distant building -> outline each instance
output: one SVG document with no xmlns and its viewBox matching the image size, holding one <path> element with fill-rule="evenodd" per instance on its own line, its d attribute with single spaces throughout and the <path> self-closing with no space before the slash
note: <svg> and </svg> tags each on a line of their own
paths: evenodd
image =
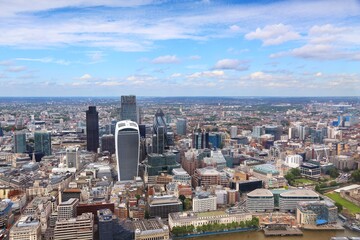
<svg viewBox="0 0 360 240">
<path fill-rule="evenodd" d="M 103 135 L 101 138 L 101 150 L 102 152 L 107 151 L 111 154 L 114 154 L 115 152 L 115 136 L 111 134 L 107 135 Z"/>
<path fill-rule="evenodd" d="M 280 193 L 279 198 L 279 205 L 280 211 L 286 212 L 289 211 L 295 211 L 297 206 L 298 202 L 305 201 L 315 201 L 320 199 L 319 195 L 315 192 L 313 190 L 303 189 L 298 189 L 294 190 L 291 190 Z"/>
<path fill-rule="evenodd" d="M 91 152 L 97 152 L 97 151 L 99 147 L 99 122 L 98 113 L 96 110 L 96 106 L 89 106 L 89 108 L 86 112 L 86 126 L 87 146 L 87 150 Z"/>
<path fill-rule="evenodd" d="M 80 154 L 79 147 L 69 147 L 67 148 L 66 149 L 66 164 L 68 168 L 74 168 L 79 169 L 80 167 Z"/>
<path fill-rule="evenodd" d="M 247 209 L 252 212 L 262 212 L 273 211 L 274 209 L 274 197 L 272 192 L 267 189 L 257 189 L 253 191 L 248 193 L 247 192 L 247 196 L 246 205 Z"/>
<path fill-rule="evenodd" d="M 192 226 L 197 226 L 195 227 L 202 226 L 208 224 L 218 223 L 219 224 L 226 224 L 234 222 L 240 223 L 241 222 L 250 221 L 253 215 L 248 212 L 241 209 L 232 208 L 225 211 L 214 211 L 194 213 L 195 212 L 178 212 L 169 214 L 169 221 L 168 219 L 170 229 L 173 229 L 175 227 Z"/>
<path fill-rule="evenodd" d="M 225 172 L 220 172 L 213 167 L 206 167 L 204 168 L 200 168 L 196 169 L 194 174 L 192 178 L 192 183 L 193 187 L 200 186 L 205 186 L 205 187 L 213 185 L 217 185 L 228 186 L 228 179 Z"/>
<path fill-rule="evenodd" d="M 117 123 L 116 128 L 115 136 L 116 154 L 117 163 L 118 181 L 128 180 L 132 180 L 138 176 L 138 167 L 140 155 L 140 137 L 138 124 L 136 122 L 125 120 Z"/>
<path fill-rule="evenodd" d="M 56 222 L 54 232 L 54 240 L 73 240 L 77 239 L 86 240 L 93 240 L 94 230 L 93 228 L 94 224 L 94 218 L 92 213 L 85 213 L 81 215 L 73 218 L 67 219 L 58 219 Z"/>
<path fill-rule="evenodd" d="M 237 126 L 231 126 L 230 129 L 230 134 L 231 138 L 236 138 L 237 136 L 238 129 Z"/>
<path fill-rule="evenodd" d="M 149 198 L 147 204 L 147 206 L 150 217 L 156 217 L 167 218 L 169 213 L 182 211 L 182 202 L 175 196 L 170 195 L 166 195 L 164 196 L 154 196 Z"/>
<path fill-rule="evenodd" d="M 161 219 L 160 218 L 156 218 L 156 219 L 145 220 L 135 221 L 133 222 L 133 226 L 135 233 L 135 240 L 166 240 L 170 239 L 170 234 L 169 227 L 163 223 Z"/>
<path fill-rule="evenodd" d="M 297 168 L 302 164 L 303 160 L 302 156 L 300 155 L 287 155 L 285 159 L 285 165 L 291 168 Z"/>
<path fill-rule="evenodd" d="M 151 153 L 153 154 L 148 154 L 147 160 L 145 163 L 147 169 L 148 175 L 149 176 L 154 176 L 158 175 L 162 173 L 168 173 L 168 174 L 172 173 L 173 169 L 179 168 L 180 164 L 176 162 L 176 155 L 173 153 L 167 153 L 159 154 Z"/>
<path fill-rule="evenodd" d="M 48 156 L 52 154 L 51 143 L 51 133 L 45 131 L 34 132 L 34 145 L 35 143 L 34 151 L 37 153 L 41 153 L 45 155 L 46 156 Z"/>
<path fill-rule="evenodd" d="M 139 123 L 139 110 L 137 106 L 136 100 L 136 96 L 132 95 L 128 95 L 130 96 L 121 96 L 121 103 L 120 116 L 120 120 L 129 120 L 134 122 Z"/>
<path fill-rule="evenodd" d="M 41 226 L 40 221 L 32 216 L 23 216 L 16 222 L 10 230 L 10 240 L 41 240 Z"/>
<path fill-rule="evenodd" d="M 180 135 L 186 135 L 187 131 L 187 120 L 182 118 L 179 118 L 177 121 L 176 126 L 177 134 Z"/>
<path fill-rule="evenodd" d="M 335 223 L 337 222 L 338 214 L 338 210 L 336 206 L 332 203 L 328 201 L 309 201 L 307 202 L 300 202 L 297 204 L 296 215 L 297 222 L 302 225 L 321 225 L 331 223 Z"/>
<path fill-rule="evenodd" d="M 204 193 L 200 193 L 199 195 L 194 197 L 192 201 L 192 208 L 193 212 L 198 212 L 213 211 L 217 209 L 217 199 L 216 195 L 210 195 L 209 193 L 205 192 Z"/>
<path fill-rule="evenodd" d="M 17 153 L 25 153 L 26 151 L 26 136 L 25 132 L 15 132 L 14 135 L 14 152 Z"/>
<path fill-rule="evenodd" d="M 321 171 L 321 166 L 319 165 L 314 164 L 306 162 L 305 162 L 300 165 L 300 169 L 301 175 L 309 177 L 316 178 L 320 177 Z"/>
<path fill-rule="evenodd" d="M 68 219 L 73 218 L 77 216 L 77 207 L 79 203 L 79 199 L 73 198 L 72 198 L 68 200 L 60 203 L 57 207 L 58 213 L 58 219 Z"/>
</svg>

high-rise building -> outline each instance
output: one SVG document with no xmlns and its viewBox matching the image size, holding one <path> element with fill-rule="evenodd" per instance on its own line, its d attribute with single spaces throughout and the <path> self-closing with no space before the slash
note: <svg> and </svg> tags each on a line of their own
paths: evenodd
<svg viewBox="0 0 360 240">
<path fill-rule="evenodd" d="M 66 148 L 66 163 L 67 167 L 79 169 L 80 165 L 80 156 L 79 147 L 70 147 Z"/>
<path fill-rule="evenodd" d="M 237 126 L 231 126 L 230 128 L 230 132 L 231 138 L 236 138 L 237 137 L 237 133 L 238 129 Z"/>
<path fill-rule="evenodd" d="M 15 132 L 14 135 L 14 152 L 17 153 L 22 153 L 26 152 L 26 134 L 23 132 Z"/>
<path fill-rule="evenodd" d="M 138 168 L 140 153 L 140 139 L 139 128 L 137 123 L 129 120 L 125 120 L 117 123 L 116 127 L 115 136 L 116 155 L 117 163 L 118 181 L 129 180 L 133 180 L 138 174 Z"/>
<path fill-rule="evenodd" d="M 115 216 L 110 209 L 101 209 L 97 211 L 98 220 L 98 224 L 99 240 L 113 240 L 114 235 L 115 231 L 114 230 L 114 226 L 116 223 L 116 218 Z"/>
<path fill-rule="evenodd" d="M 178 136 L 179 135 L 186 135 L 187 127 L 187 120 L 182 118 L 181 118 L 177 120 L 176 128 Z"/>
<path fill-rule="evenodd" d="M 86 112 L 86 125 L 87 145 L 87 150 L 93 152 L 97 152 L 97 150 L 99 146 L 99 122 L 98 113 L 95 106 L 89 106 L 89 108 Z"/>
<path fill-rule="evenodd" d="M 35 152 L 45 154 L 43 155 L 48 156 L 52 154 L 51 143 L 51 133 L 44 131 L 34 132 L 34 145 L 35 143 L 34 150 Z"/>
<path fill-rule="evenodd" d="M 114 135 L 110 134 L 108 135 L 103 135 L 101 138 L 101 150 L 103 151 L 107 151 L 111 153 L 109 154 L 114 154 L 115 152 L 115 139 Z"/>
<path fill-rule="evenodd" d="M 120 120 L 129 120 L 134 122 L 139 123 L 139 110 L 136 103 L 136 96 L 132 95 L 128 95 L 130 96 L 121 96 L 121 105 L 120 116 Z"/>
<path fill-rule="evenodd" d="M 163 154 L 165 147 L 165 133 L 166 131 L 164 127 L 163 126 L 159 126 L 158 125 L 156 134 L 153 135 L 153 153 Z"/>
<path fill-rule="evenodd" d="M 3 135 L 3 130 L 1 126 L 1 121 L 0 123 L 0 136 L 1 138 L 4 134 Z"/>
</svg>

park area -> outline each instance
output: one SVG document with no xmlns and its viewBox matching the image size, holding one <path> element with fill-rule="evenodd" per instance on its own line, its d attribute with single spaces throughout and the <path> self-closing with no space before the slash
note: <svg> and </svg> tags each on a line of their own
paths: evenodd
<svg viewBox="0 0 360 240">
<path fill-rule="evenodd" d="M 333 200 L 337 203 L 340 204 L 349 211 L 349 213 L 353 214 L 360 213 L 360 207 L 349 201 L 341 197 L 339 193 L 333 192 L 325 194 L 325 195 Z"/>
<path fill-rule="evenodd" d="M 312 180 L 303 178 L 298 178 L 300 179 L 294 179 L 293 182 L 295 186 L 306 185 L 312 185 L 318 183 Z"/>
</svg>

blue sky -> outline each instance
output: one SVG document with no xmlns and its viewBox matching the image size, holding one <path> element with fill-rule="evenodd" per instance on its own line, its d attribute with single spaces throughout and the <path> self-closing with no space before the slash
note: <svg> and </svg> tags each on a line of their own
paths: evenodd
<svg viewBox="0 0 360 240">
<path fill-rule="evenodd" d="M 63 0 L 53 1 L 31 0 L 1 0 L 0 6 L 0 87 L 2 96 L 119 96 L 125 94 L 135 94 L 141 96 L 355 96 L 360 95 L 360 1 L 354 0 L 249 1 L 214 1 L 118 0 Z"/>
</svg>

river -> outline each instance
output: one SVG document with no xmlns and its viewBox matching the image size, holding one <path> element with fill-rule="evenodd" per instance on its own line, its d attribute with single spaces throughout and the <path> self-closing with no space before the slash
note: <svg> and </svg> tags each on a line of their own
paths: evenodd
<svg viewBox="0 0 360 240">
<path fill-rule="evenodd" d="M 360 233 L 352 231 L 345 229 L 345 231 L 323 231 L 303 230 L 304 236 L 286 236 L 282 237 L 278 236 L 270 237 L 266 237 L 262 231 L 249 232 L 229 233 L 229 234 L 206 236 L 193 238 L 189 238 L 189 240 L 193 239 L 200 240 L 247 240 L 245 239 L 252 240 L 330 240 L 330 238 L 336 236 L 340 237 L 342 236 L 353 237 L 355 236 L 360 237 Z"/>
</svg>

